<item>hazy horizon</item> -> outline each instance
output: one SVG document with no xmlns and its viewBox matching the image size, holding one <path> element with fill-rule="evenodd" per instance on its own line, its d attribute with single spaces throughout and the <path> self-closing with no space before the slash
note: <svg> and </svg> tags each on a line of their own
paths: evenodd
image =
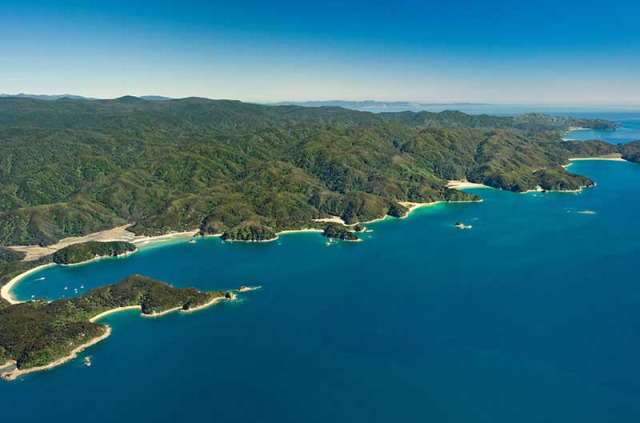
<svg viewBox="0 0 640 423">
<path fill-rule="evenodd" d="M 625 109 L 636 110 L 640 108 L 640 102 L 619 103 L 613 102 L 591 103 L 543 103 L 509 102 L 467 101 L 452 101 L 406 100 L 401 99 L 387 100 L 381 100 L 369 98 L 351 100 L 347 99 L 335 98 L 327 100 L 309 99 L 296 101 L 290 100 L 255 101 L 232 98 L 219 98 L 196 95 L 184 97 L 172 97 L 161 94 L 145 94 L 135 95 L 127 93 L 113 97 L 101 97 L 71 93 L 58 93 L 53 91 L 49 93 L 8 93 L 0 92 L 0 97 L 24 97 L 28 98 L 45 97 L 49 100 L 68 97 L 73 99 L 96 100 L 113 100 L 128 96 L 148 99 L 155 97 L 164 100 L 177 100 L 189 98 L 201 98 L 209 100 L 225 100 L 268 105 L 293 104 L 336 103 L 371 103 L 379 105 L 390 104 L 408 104 L 429 106 L 448 105 L 490 106 L 519 107 L 539 107 L 560 108 L 567 107 L 586 108 Z"/>
</svg>

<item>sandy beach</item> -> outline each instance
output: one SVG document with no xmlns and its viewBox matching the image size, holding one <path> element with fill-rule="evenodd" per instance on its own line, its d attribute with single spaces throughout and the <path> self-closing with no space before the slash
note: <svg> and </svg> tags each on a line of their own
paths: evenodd
<svg viewBox="0 0 640 423">
<path fill-rule="evenodd" d="M 338 216 L 332 216 L 328 218 L 314 219 L 313 220 L 314 222 L 327 223 L 332 223 L 345 224 L 344 220 Z"/>
<path fill-rule="evenodd" d="M 621 162 L 627 161 L 620 156 L 622 155 L 613 155 L 611 156 L 594 157 L 576 158 L 569 158 L 570 161 L 597 160 L 614 161 L 623 161 Z"/>
<path fill-rule="evenodd" d="M 26 253 L 24 261 L 32 261 L 53 253 L 70 245 L 80 243 L 91 241 L 107 242 L 120 241 L 130 242 L 137 245 L 138 247 L 161 241 L 165 241 L 183 237 L 191 237 L 198 233 L 200 229 L 182 232 L 172 232 L 167 234 L 156 236 L 145 236 L 137 235 L 125 229 L 132 225 L 129 224 L 80 237 L 71 237 L 65 238 L 55 244 L 44 247 L 38 245 L 18 246 L 12 246 L 7 248 Z"/>
<path fill-rule="evenodd" d="M 26 253 L 25 261 L 31 261 L 53 253 L 70 245 L 83 242 L 94 241 L 106 242 L 115 241 L 124 241 L 131 242 L 136 238 L 135 234 L 125 229 L 132 225 L 129 224 L 79 237 L 70 237 L 62 239 L 58 243 L 43 247 L 37 245 L 23 246 L 16 246 L 8 247 L 14 250 Z"/>
<path fill-rule="evenodd" d="M 141 310 L 141 306 L 124 306 L 126 307 L 121 307 L 112 309 L 99 314 L 95 316 L 90 319 L 90 322 L 95 322 L 104 317 L 115 313 L 127 310 Z"/>
<path fill-rule="evenodd" d="M 568 158 L 571 162 L 562 166 L 565 169 L 569 167 L 573 164 L 572 162 L 577 161 L 597 160 L 600 161 L 612 161 L 625 162 L 626 160 L 622 158 L 620 154 L 613 154 L 615 155 L 596 157 L 582 157 Z"/>
<path fill-rule="evenodd" d="M 178 311 L 182 309 L 182 306 L 178 306 L 180 307 L 176 307 L 160 312 L 155 312 L 151 314 L 141 314 L 142 317 L 150 317 L 150 318 L 163 316 L 164 315 Z"/>
<path fill-rule="evenodd" d="M 25 272 L 17 276 L 12 279 L 6 284 L 1 287 L 0 292 L 0 296 L 11 304 L 17 304 L 22 302 L 17 300 L 12 296 L 11 291 L 14 285 L 16 284 L 25 277 L 44 268 L 55 265 L 51 263 L 36 267 Z"/>
<path fill-rule="evenodd" d="M 183 238 L 190 238 L 198 236 L 201 229 L 197 228 L 189 231 L 179 232 L 171 232 L 163 235 L 153 236 L 138 236 L 134 238 L 131 242 L 139 248 L 154 243 L 171 241 L 172 240 L 177 240 Z"/>
<path fill-rule="evenodd" d="M 446 187 L 455 189 L 462 188 L 492 188 L 488 186 L 483 184 L 474 183 L 464 180 L 449 180 Z"/>
<path fill-rule="evenodd" d="M 440 203 L 443 201 L 439 201 L 435 202 L 425 203 L 401 202 L 397 203 L 409 209 L 408 210 L 407 213 L 403 216 L 400 218 L 405 218 L 409 216 L 412 212 L 420 208 L 425 207 L 432 206 Z"/>
<path fill-rule="evenodd" d="M 322 229 L 310 228 L 303 228 L 305 229 L 291 230 L 287 230 L 281 231 L 276 234 L 277 236 L 285 234 L 299 233 L 308 232 L 318 232 L 322 233 L 323 231 Z M 274 240 L 278 239 L 276 237 Z"/>
<path fill-rule="evenodd" d="M 17 368 L 8 372 L 2 373 L 1 378 L 8 380 L 13 380 L 23 375 L 30 373 L 51 369 L 67 362 L 77 357 L 78 354 L 87 348 L 96 344 L 109 337 L 112 331 L 110 327 L 106 325 L 105 333 L 102 335 L 91 340 L 86 343 L 81 345 L 73 350 L 69 355 L 59 359 L 47 365 L 21 370 Z"/>
</svg>

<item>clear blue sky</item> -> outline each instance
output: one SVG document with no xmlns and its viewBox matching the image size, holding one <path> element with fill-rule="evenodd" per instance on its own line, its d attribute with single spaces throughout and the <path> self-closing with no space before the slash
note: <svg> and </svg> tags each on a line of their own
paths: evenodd
<svg viewBox="0 0 640 423">
<path fill-rule="evenodd" d="M 640 103 L 640 1 L 487 0 L 483 1 L 410 0 L 384 1 L 317 0 L 136 1 L 0 0 L 0 93 L 69 93 L 100 97 L 157 94 L 175 97 L 198 96 L 256 101 L 358 99 L 435 101 L 477 101 L 533 103 Z"/>
</svg>

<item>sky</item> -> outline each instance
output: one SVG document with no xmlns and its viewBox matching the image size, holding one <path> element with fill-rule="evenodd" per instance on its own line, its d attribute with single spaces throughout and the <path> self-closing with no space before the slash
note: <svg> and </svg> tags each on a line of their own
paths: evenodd
<svg viewBox="0 0 640 423">
<path fill-rule="evenodd" d="M 195 96 L 261 102 L 319 100 L 397 100 L 431 102 L 479 102 L 545 104 L 640 104 L 640 1 L 622 0 L 522 0 L 449 1 L 415 0 L 377 1 L 323 0 L 129 1 L 0 0 L 0 93 L 71 94 L 105 98 L 133 95 Z"/>
</svg>

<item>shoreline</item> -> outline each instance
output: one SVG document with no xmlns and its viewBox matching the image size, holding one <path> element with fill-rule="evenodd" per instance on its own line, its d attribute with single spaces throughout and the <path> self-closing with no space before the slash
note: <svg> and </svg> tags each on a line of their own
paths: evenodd
<svg viewBox="0 0 640 423">
<path fill-rule="evenodd" d="M 591 160 L 610 161 L 619 161 L 624 162 L 628 161 L 624 159 L 620 156 L 616 157 L 580 157 L 570 158 L 567 160 L 574 161 L 582 161 Z"/>
<path fill-rule="evenodd" d="M 436 201 L 434 202 L 425 203 L 403 202 L 398 202 L 398 204 L 402 205 L 408 209 L 406 213 L 401 217 L 399 218 L 404 219 L 410 216 L 411 213 L 420 208 L 426 207 L 430 207 L 447 201 Z"/>
<path fill-rule="evenodd" d="M 576 127 L 569 127 L 569 128 L 562 136 L 562 141 L 580 141 L 577 139 L 568 139 L 565 137 L 571 133 L 571 132 L 581 130 L 593 130 L 592 128 Z"/>
<path fill-rule="evenodd" d="M 237 299 L 237 295 L 232 293 L 231 294 L 230 298 L 226 298 L 225 296 L 220 297 L 216 297 L 204 304 L 185 310 L 183 309 L 179 311 L 182 313 L 190 313 L 205 309 L 219 302 L 227 300 L 229 301 L 233 301 Z"/>
<path fill-rule="evenodd" d="M 89 260 L 81 262 L 75 263 L 63 264 L 65 263 L 52 263 L 65 267 L 70 267 L 77 266 L 89 263 L 103 259 L 112 258 L 121 258 L 138 252 L 140 251 L 136 246 L 136 250 L 130 251 L 120 254 L 113 256 L 106 255 L 102 256 L 97 255 L 93 258 Z"/>
<path fill-rule="evenodd" d="M 322 233 L 323 231 L 322 229 L 308 228 L 302 228 L 304 229 L 288 230 L 284 230 L 276 233 L 276 238 L 271 239 L 274 241 L 277 240 L 280 235 L 292 234 L 299 233 L 309 233 L 318 232 Z"/>
<path fill-rule="evenodd" d="M 24 302 L 16 299 L 12 294 L 11 291 L 15 285 L 23 279 L 31 274 L 41 270 L 47 267 L 57 265 L 54 263 L 50 263 L 48 264 L 44 264 L 28 270 L 16 276 L 10 280 L 7 284 L 3 285 L 0 289 L 0 297 L 4 299 L 12 305 L 17 304 Z"/>
<path fill-rule="evenodd" d="M 112 332 L 111 326 L 105 325 L 106 329 L 104 334 L 98 337 L 92 339 L 84 344 L 81 345 L 72 350 L 70 354 L 44 366 L 40 366 L 22 370 L 17 368 L 8 372 L 3 373 L 1 377 L 8 381 L 14 380 L 19 377 L 27 374 L 45 370 L 49 370 L 76 358 L 82 351 L 102 341 L 110 336 Z"/>
<path fill-rule="evenodd" d="M 599 157 L 577 157 L 569 158 L 570 163 L 561 166 L 565 169 L 569 167 L 576 161 L 606 161 L 625 162 L 629 162 L 620 156 L 616 157 L 609 157 L 601 156 Z"/>
<path fill-rule="evenodd" d="M 122 257 L 136 253 L 144 249 L 150 244 L 155 243 L 162 244 L 183 238 L 201 237 L 197 235 L 198 229 L 193 231 L 177 232 L 152 237 L 146 236 L 139 237 L 138 239 L 125 241 L 136 244 L 137 250 L 116 256 L 103 256 L 95 258 L 85 262 L 62 266 L 74 266 L 89 263 L 101 259 Z M 48 264 L 39 266 L 29 270 L 14 277 L 6 284 L 1 287 L 0 296 L 12 305 L 24 302 L 17 299 L 10 293 L 14 286 L 27 276 L 40 270 L 46 267 L 56 265 L 56 263 L 50 263 Z M 358 222 L 351 224 L 347 224 L 339 216 L 333 216 L 329 218 L 317 219 L 313 220 L 317 222 L 340 223 L 347 227 L 352 228 L 359 224 L 365 225 L 382 221 L 394 216 L 385 215 L 385 216 L 367 221 Z M 272 242 L 277 241 L 280 235 L 284 235 L 298 233 L 322 233 L 324 229 L 308 228 L 289 230 L 278 231 L 274 239 L 256 241 L 228 240 L 224 242 Z M 404 206 L 409 206 L 409 211 L 399 219 L 406 218 L 417 209 L 424 207 L 436 205 L 440 203 L 447 203 L 447 201 L 437 201 L 428 203 L 398 202 Z M 110 230 L 97 233 L 89 236 L 99 235 L 105 232 L 110 232 L 131 226 L 127 225 Z M 157 317 L 176 310 L 168 310 L 155 315 L 142 315 L 149 317 Z M 201 236 L 202 238 L 215 237 L 220 237 L 222 234 L 214 234 Z M 490 187 L 478 184 L 468 183 L 474 187 L 478 186 L 486 188 Z M 53 247 L 42 247 L 36 246 L 33 248 L 44 248 L 49 249 Z M 111 241 L 124 241 L 121 239 L 115 239 Z"/>
<path fill-rule="evenodd" d="M 105 242 L 128 242 L 134 244 L 139 250 L 146 248 L 147 245 L 159 242 L 164 242 L 185 237 L 193 237 L 198 236 L 199 229 L 195 229 L 190 231 L 176 232 L 170 232 L 166 234 L 154 236 L 137 235 L 126 230 L 131 224 L 125 225 L 80 237 L 67 237 L 54 244 L 44 247 L 37 245 L 12 246 L 6 247 L 16 251 L 24 252 L 26 255 L 22 261 L 34 261 L 47 255 L 52 254 L 68 246 L 80 243 L 92 241 Z"/>
<path fill-rule="evenodd" d="M 98 320 L 106 316 L 123 311 L 132 310 L 141 310 L 141 306 L 137 305 L 139 306 L 128 306 L 120 307 L 108 310 L 97 315 L 88 320 L 91 322 L 94 323 Z"/>
<path fill-rule="evenodd" d="M 447 188 L 457 189 L 462 188 L 493 188 L 489 186 L 482 184 L 470 182 L 466 180 L 451 180 L 447 181 Z"/>
<path fill-rule="evenodd" d="M 173 240 L 177 240 L 183 238 L 191 238 L 200 237 L 199 233 L 200 229 L 198 228 L 190 231 L 176 232 L 171 232 L 163 235 L 151 236 L 141 236 L 129 242 L 136 245 L 139 249 L 143 249 L 150 244 L 159 243 L 166 243 Z M 216 236 L 219 234 L 215 234 Z"/>
<path fill-rule="evenodd" d="M 17 368 L 1 374 L 1 378 L 10 381 L 27 374 L 45 370 L 49 370 L 77 358 L 78 354 L 90 347 L 106 339 L 111 335 L 112 331 L 110 326 L 104 325 L 106 329 L 104 334 L 90 340 L 72 350 L 70 354 L 46 365 L 21 370 Z M 219 302 L 226 300 L 232 301 L 237 299 L 237 295 L 232 294 L 230 299 L 223 296 L 214 298 L 208 302 L 199 306 L 186 310 L 182 310 L 182 307 L 177 307 L 155 314 L 140 314 L 144 317 L 157 317 L 179 310 L 184 313 L 188 313 L 205 309 Z M 141 310 L 141 306 L 127 306 L 115 308 L 101 313 L 88 320 L 93 323 L 106 316 L 123 311 L 134 310 Z M 0 367 L 3 368 L 16 365 L 15 360 L 11 360 Z"/>
</svg>

